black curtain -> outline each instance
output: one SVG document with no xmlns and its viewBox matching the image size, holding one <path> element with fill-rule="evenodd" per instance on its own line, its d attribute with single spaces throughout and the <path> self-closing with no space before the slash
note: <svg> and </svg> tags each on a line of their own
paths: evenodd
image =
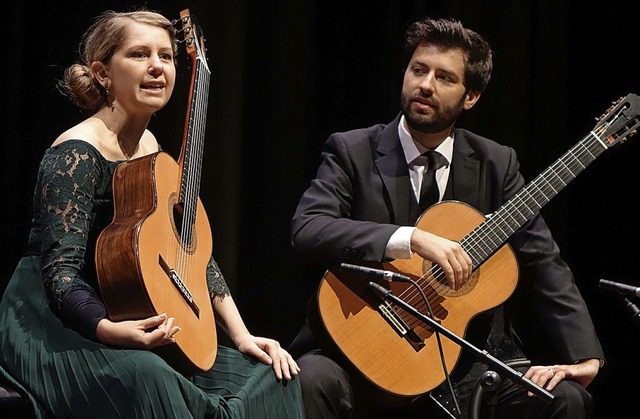
<svg viewBox="0 0 640 419">
<path fill-rule="evenodd" d="M 147 6 L 175 19 L 186 6 L 197 16 L 204 30 L 212 79 L 202 197 L 210 219 L 214 238 L 214 254 L 226 275 L 247 324 L 254 333 L 272 336 L 288 344 L 305 318 L 306 298 L 313 293 L 323 273 L 306 267 L 294 258 L 289 242 L 289 223 L 298 199 L 315 172 L 323 142 L 331 132 L 388 122 L 397 114 L 401 80 L 400 41 L 408 22 L 428 15 L 456 17 L 488 39 L 495 51 L 495 68 L 492 81 L 477 106 L 460 120 L 460 125 L 517 149 L 524 174 L 530 181 L 588 133 L 612 101 L 638 89 L 635 53 L 640 31 L 636 22 L 640 5 L 620 0 L 589 6 L 577 1 L 466 2 L 462 1 L 242 1 L 228 2 L 195 0 L 187 4 L 177 1 L 146 1 Z M 130 2 L 36 1 L 12 2 L 5 17 L 5 54 L 0 63 L 0 113 L 3 123 L 0 170 L 4 208 L 0 234 L 0 287 L 2 291 L 26 244 L 36 170 L 42 153 L 59 133 L 84 118 L 54 87 L 65 67 L 77 58 L 77 43 L 94 16 L 105 9 L 126 10 L 135 6 Z M 634 354 L 640 331 L 627 312 L 621 297 L 604 292 L 596 286 L 599 278 L 640 285 L 633 263 L 637 248 L 633 243 L 639 231 L 639 140 L 632 138 L 606 152 L 542 210 L 588 304 L 608 357 L 608 366 L 591 386 L 600 417 L 636 417 L 634 380 L 639 364 Z M 183 129 L 189 74 L 183 53 L 174 99 L 152 119 L 150 128 L 168 151 L 177 157 Z"/>
</svg>

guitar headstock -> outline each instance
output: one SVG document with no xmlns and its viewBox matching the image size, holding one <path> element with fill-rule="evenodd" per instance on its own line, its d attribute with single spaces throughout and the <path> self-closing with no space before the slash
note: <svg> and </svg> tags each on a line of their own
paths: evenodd
<svg viewBox="0 0 640 419">
<path fill-rule="evenodd" d="M 629 137 L 635 134 L 637 129 L 640 125 L 640 96 L 631 93 L 626 96 L 619 99 L 599 118 L 597 123 L 593 130 L 594 134 L 609 147 L 611 147 L 619 142 L 623 142 Z"/>
<path fill-rule="evenodd" d="M 180 12 L 180 20 L 182 27 L 181 31 L 183 34 L 183 41 L 186 46 L 187 53 L 194 62 L 200 58 L 207 68 L 206 51 L 204 44 L 204 36 L 201 29 L 197 23 L 195 17 L 190 12 L 188 8 Z"/>
</svg>

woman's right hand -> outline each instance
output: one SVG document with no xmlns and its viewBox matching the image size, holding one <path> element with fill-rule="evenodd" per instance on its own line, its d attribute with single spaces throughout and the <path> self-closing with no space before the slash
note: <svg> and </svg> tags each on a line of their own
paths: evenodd
<svg viewBox="0 0 640 419">
<path fill-rule="evenodd" d="M 107 345 L 119 347 L 141 349 L 150 349 L 175 342 L 174 335 L 180 330 L 180 326 L 174 326 L 174 317 L 168 317 L 165 313 L 157 316 L 153 316 L 145 319 L 115 322 L 105 318 L 98 323 L 96 331 L 96 336 L 99 341 Z"/>
</svg>

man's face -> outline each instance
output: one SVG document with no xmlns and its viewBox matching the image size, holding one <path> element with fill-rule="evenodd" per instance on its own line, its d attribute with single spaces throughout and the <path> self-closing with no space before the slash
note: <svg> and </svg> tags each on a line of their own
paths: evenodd
<svg viewBox="0 0 640 419">
<path fill-rule="evenodd" d="M 426 133 L 437 133 L 449 130 L 462 110 L 471 108 L 480 95 L 476 92 L 467 92 L 464 79 L 465 63 L 465 56 L 463 52 L 457 49 L 444 50 L 432 45 L 420 44 L 415 50 L 404 75 L 401 99 L 401 107 L 410 128 Z"/>
</svg>

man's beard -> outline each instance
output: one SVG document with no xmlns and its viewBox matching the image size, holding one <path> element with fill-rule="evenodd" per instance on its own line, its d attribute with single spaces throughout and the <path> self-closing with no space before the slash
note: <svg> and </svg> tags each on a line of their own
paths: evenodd
<svg viewBox="0 0 640 419">
<path fill-rule="evenodd" d="M 404 91 L 401 96 L 401 108 L 407 122 L 408 126 L 421 132 L 430 134 L 442 132 L 452 126 L 455 122 L 459 114 L 463 111 L 465 98 L 464 95 L 458 104 L 447 107 L 441 107 L 434 109 L 435 113 L 431 116 L 418 113 L 411 110 L 412 101 Z"/>
</svg>

